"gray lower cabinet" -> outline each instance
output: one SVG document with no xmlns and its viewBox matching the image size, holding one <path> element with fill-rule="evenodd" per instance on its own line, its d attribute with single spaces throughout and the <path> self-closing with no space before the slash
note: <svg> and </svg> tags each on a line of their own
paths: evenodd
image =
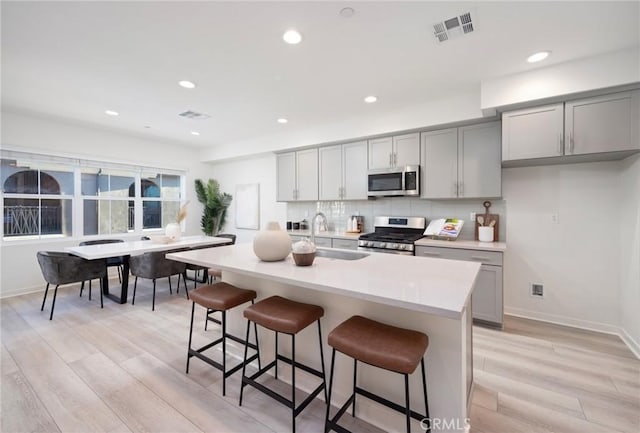
<svg viewBox="0 0 640 433">
<path fill-rule="evenodd" d="M 332 238 L 332 248 L 336 248 L 353 250 L 357 250 L 358 246 L 358 242 L 359 241 L 355 240 L 336 238 Z"/>
<path fill-rule="evenodd" d="M 415 256 L 440 258 L 458 260 L 473 261 L 482 263 L 476 286 L 472 295 L 472 309 L 474 321 L 502 327 L 503 323 L 503 274 L 502 270 L 503 258 L 503 253 L 498 251 L 490 251 L 422 246 L 416 246 Z"/>
<path fill-rule="evenodd" d="M 332 246 L 332 240 L 331 238 L 321 237 L 315 237 L 315 238 L 314 242 L 317 247 L 322 247 L 331 248 Z M 310 236 L 309 236 L 290 235 L 291 239 L 292 239 L 292 243 L 294 243 L 306 238 L 306 239 L 310 239 Z"/>
</svg>

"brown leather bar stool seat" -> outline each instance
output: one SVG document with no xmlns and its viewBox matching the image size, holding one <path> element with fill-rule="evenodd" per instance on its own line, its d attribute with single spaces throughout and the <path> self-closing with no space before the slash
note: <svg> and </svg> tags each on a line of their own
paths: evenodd
<svg viewBox="0 0 640 433">
<path fill-rule="evenodd" d="M 298 302 L 278 296 L 273 296 L 256 303 L 244 310 L 244 315 L 247 320 L 246 340 L 248 340 L 250 327 L 252 322 L 275 332 L 275 359 L 270 363 L 251 376 L 246 376 L 246 368 L 243 368 L 242 380 L 239 405 L 242 405 L 244 386 L 249 385 L 261 391 L 292 410 L 292 432 L 295 433 L 295 417 L 322 391 L 327 402 L 327 396 L 320 319 L 324 314 L 324 309 L 320 306 Z M 317 322 L 322 372 L 300 363 L 295 360 L 295 335 L 313 323 Z M 257 382 L 257 379 L 272 368 L 275 368 L 275 378 L 278 379 L 277 361 L 282 361 L 292 366 L 291 384 L 292 388 L 291 399 L 285 397 L 262 384 Z M 321 383 L 310 393 L 306 399 L 296 406 L 296 390 L 295 386 L 296 374 L 296 367 L 321 379 Z M 291 358 L 286 357 L 278 353 L 278 333 L 292 335 Z M 245 346 L 245 360 L 247 355 L 247 350 Z"/>
<path fill-rule="evenodd" d="M 348 407 L 352 404 L 352 415 L 355 416 L 356 395 L 359 394 L 395 410 L 405 414 L 407 431 L 410 432 L 410 419 L 414 418 L 421 421 L 429 418 L 424 361 L 424 355 L 427 349 L 429 341 L 427 335 L 421 332 L 397 327 L 382 323 L 360 316 L 353 316 L 339 325 L 329 334 L 328 344 L 333 348 L 330 373 L 329 390 L 329 403 L 327 407 L 325 422 L 325 433 L 334 430 L 340 432 L 348 431 L 337 423 Z M 358 361 L 377 367 L 404 375 L 405 381 L 405 407 L 399 405 L 357 386 L 356 379 Z M 333 418 L 329 418 L 330 412 L 330 405 L 336 350 L 354 359 L 353 393 Z M 408 375 L 413 373 L 419 364 L 421 365 L 424 398 L 425 404 L 425 414 L 420 414 L 411 410 L 409 402 L 409 388 Z"/>
<path fill-rule="evenodd" d="M 226 395 L 226 378 L 241 369 L 244 365 L 257 359 L 260 368 L 259 352 L 256 327 L 256 343 L 254 344 L 233 335 L 226 332 L 226 311 L 248 302 L 253 303 L 257 295 L 255 291 L 236 287 L 227 283 L 220 282 L 214 285 L 201 286 L 191 292 L 192 307 L 186 369 L 186 373 L 189 374 L 189 365 L 191 357 L 196 357 L 200 359 L 223 372 L 223 395 Z M 222 336 L 201 348 L 195 349 L 191 348 L 195 307 L 196 303 L 207 309 L 207 316 L 212 312 L 222 312 L 222 318 L 219 322 L 222 327 Z M 227 371 L 226 364 L 226 342 L 227 338 L 245 345 L 245 360 Z M 222 343 L 222 364 L 201 353 L 221 343 Z M 252 357 L 247 358 L 247 346 L 257 351 Z"/>
</svg>

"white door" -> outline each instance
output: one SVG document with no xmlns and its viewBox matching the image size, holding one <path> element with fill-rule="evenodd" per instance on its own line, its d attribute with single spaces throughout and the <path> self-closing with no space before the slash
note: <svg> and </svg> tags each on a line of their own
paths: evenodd
<svg viewBox="0 0 640 433">
<path fill-rule="evenodd" d="M 334 145 L 336 146 L 323 147 L 319 148 L 319 200 L 341 200 L 343 195 L 342 168 L 342 145 Z"/>
<path fill-rule="evenodd" d="M 343 199 L 350 200 L 366 200 L 368 191 L 367 168 L 367 141 L 361 141 L 342 145 L 343 185 Z"/>
<path fill-rule="evenodd" d="M 638 106 L 638 92 L 623 92 L 586 99 L 567 102 L 565 106 L 565 151 L 567 155 L 629 150 L 639 148 L 637 130 L 639 121 Z"/>
<path fill-rule="evenodd" d="M 295 152 L 289 152 L 276 155 L 277 171 L 277 201 L 291 201 L 295 200 L 296 178 L 296 156 Z"/>
<path fill-rule="evenodd" d="M 314 201 L 318 200 L 318 148 L 296 152 L 297 164 L 297 194 L 296 199 L 299 200 Z"/>
<path fill-rule="evenodd" d="M 457 192 L 458 165 L 457 151 L 458 132 L 456 128 L 441 130 L 422 133 L 422 161 L 423 179 L 422 198 L 457 198 Z"/>
<path fill-rule="evenodd" d="M 501 197 L 501 189 L 500 121 L 481 124 L 458 128 L 458 196 L 462 198 L 478 198 Z"/>
<path fill-rule="evenodd" d="M 502 160 L 505 161 L 559 156 L 563 155 L 564 130 L 563 126 L 564 118 L 563 103 L 549 105 L 502 113 Z"/>
<path fill-rule="evenodd" d="M 393 155 L 392 151 L 393 145 L 392 137 L 382 137 L 384 138 L 373 139 L 368 141 L 368 154 L 369 162 L 368 169 L 379 169 L 392 167 L 392 159 Z"/>
<path fill-rule="evenodd" d="M 393 137 L 393 146 L 394 154 L 392 160 L 395 167 L 403 167 L 407 165 L 420 165 L 420 142 L 419 133 L 412 133 Z"/>
</svg>

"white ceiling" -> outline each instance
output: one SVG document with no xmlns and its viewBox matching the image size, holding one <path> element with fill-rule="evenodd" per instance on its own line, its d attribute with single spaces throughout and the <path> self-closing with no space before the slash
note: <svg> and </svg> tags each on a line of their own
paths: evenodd
<svg viewBox="0 0 640 433">
<path fill-rule="evenodd" d="M 465 88 L 477 88 L 481 80 L 640 45 L 639 2 L 171 2 L 2 2 L 2 109 L 39 113 L 198 146 L 213 146 L 340 122 L 347 117 L 392 112 Z M 471 34 L 439 45 L 433 35 L 433 23 L 470 10 L 477 30 Z M 286 45 L 281 34 L 292 26 L 304 35 L 300 45 Z M 527 64 L 526 56 L 540 50 L 553 50 L 551 58 L 538 64 Z M 176 116 L 187 109 L 208 113 L 212 118 L 200 122 Z M 178 80 L 194 80 L 198 88 L 189 91 L 178 86 Z M 352 18 L 340 17 L 339 10 L 350 5 L 356 12 Z M 379 96 L 376 104 L 363 104 L 363 97 L 372 94 Z M 119 118 L 104 115 L 106 109 L 119 111 Z M 285 126 L 275 122 L 280 116 L 290 119 Z M 189 133 L 195 130 L 202 134 L 197 138 Z"/>
</svg>

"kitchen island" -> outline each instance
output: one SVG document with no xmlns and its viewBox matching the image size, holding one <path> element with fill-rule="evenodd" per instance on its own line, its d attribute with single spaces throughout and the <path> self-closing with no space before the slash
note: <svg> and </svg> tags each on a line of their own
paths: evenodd
<svg viewBox="0 0 640 433">
<path fill-rule="evenodd" d="M 323 338 L 339 323 L 356 314 L 394 325 L 422 331 L 429 336 L 426 364 L 430 414 L 435 421 L 433 431 L 464 431 L 472 379 L 471 318 L 470 299 L 480 267 L 479 263 L 375 253 L 357 260 L 317 257 L 311 267 L 296 267 L 291 256 L 281 262 L 262 262 L 254 255 L 251 243 L 167 254 L 167 258 L 223 270 L 223 280 L 237 286 L 257 290 L 259 300 L 276 294 L 303 302 L 324 306 L 325 314 L 322 320 Z M 402 403 L 404 399 L 402 376 L 366 366 L 358 370 L 359 384 L 390 399 Z M 388 431 L 404 431 L 403 415 L 359 397 L 355 415 Z M 352 360 L 339 355 L 336 360 L 336 375 L 334 381 L 334 404 L 346 400 L 351 390 Z M 318 351 L 314 329 L 302 331 L 295 357 L 311 365 L 318 365 Z M 415 411 L 424 412 L 420 389 L 420 374 L 411 376 L 411 404 Z M 260 332 L 260 342 L 263 360 L 273 359 L 273 333 Z M 245 323 L 240 310 L 228 315 L 229 330 L 243 336 Z M 296 377 L 296 385 L 303 390 L 312 389 L 315 382 Z M 436 422 L 457 428 L 453 430 L 437 428 Z M 287 351 L 289 342 L 283 337 L 280 347 Z M 287 368 L 283 365 L 283 379 L 287 379 Z M 330 350 L 326 345 L 325 356 L 329 358 Z M 234 353 L 241 354 L 241 348 L 237 347 Z"/>
</svg>

